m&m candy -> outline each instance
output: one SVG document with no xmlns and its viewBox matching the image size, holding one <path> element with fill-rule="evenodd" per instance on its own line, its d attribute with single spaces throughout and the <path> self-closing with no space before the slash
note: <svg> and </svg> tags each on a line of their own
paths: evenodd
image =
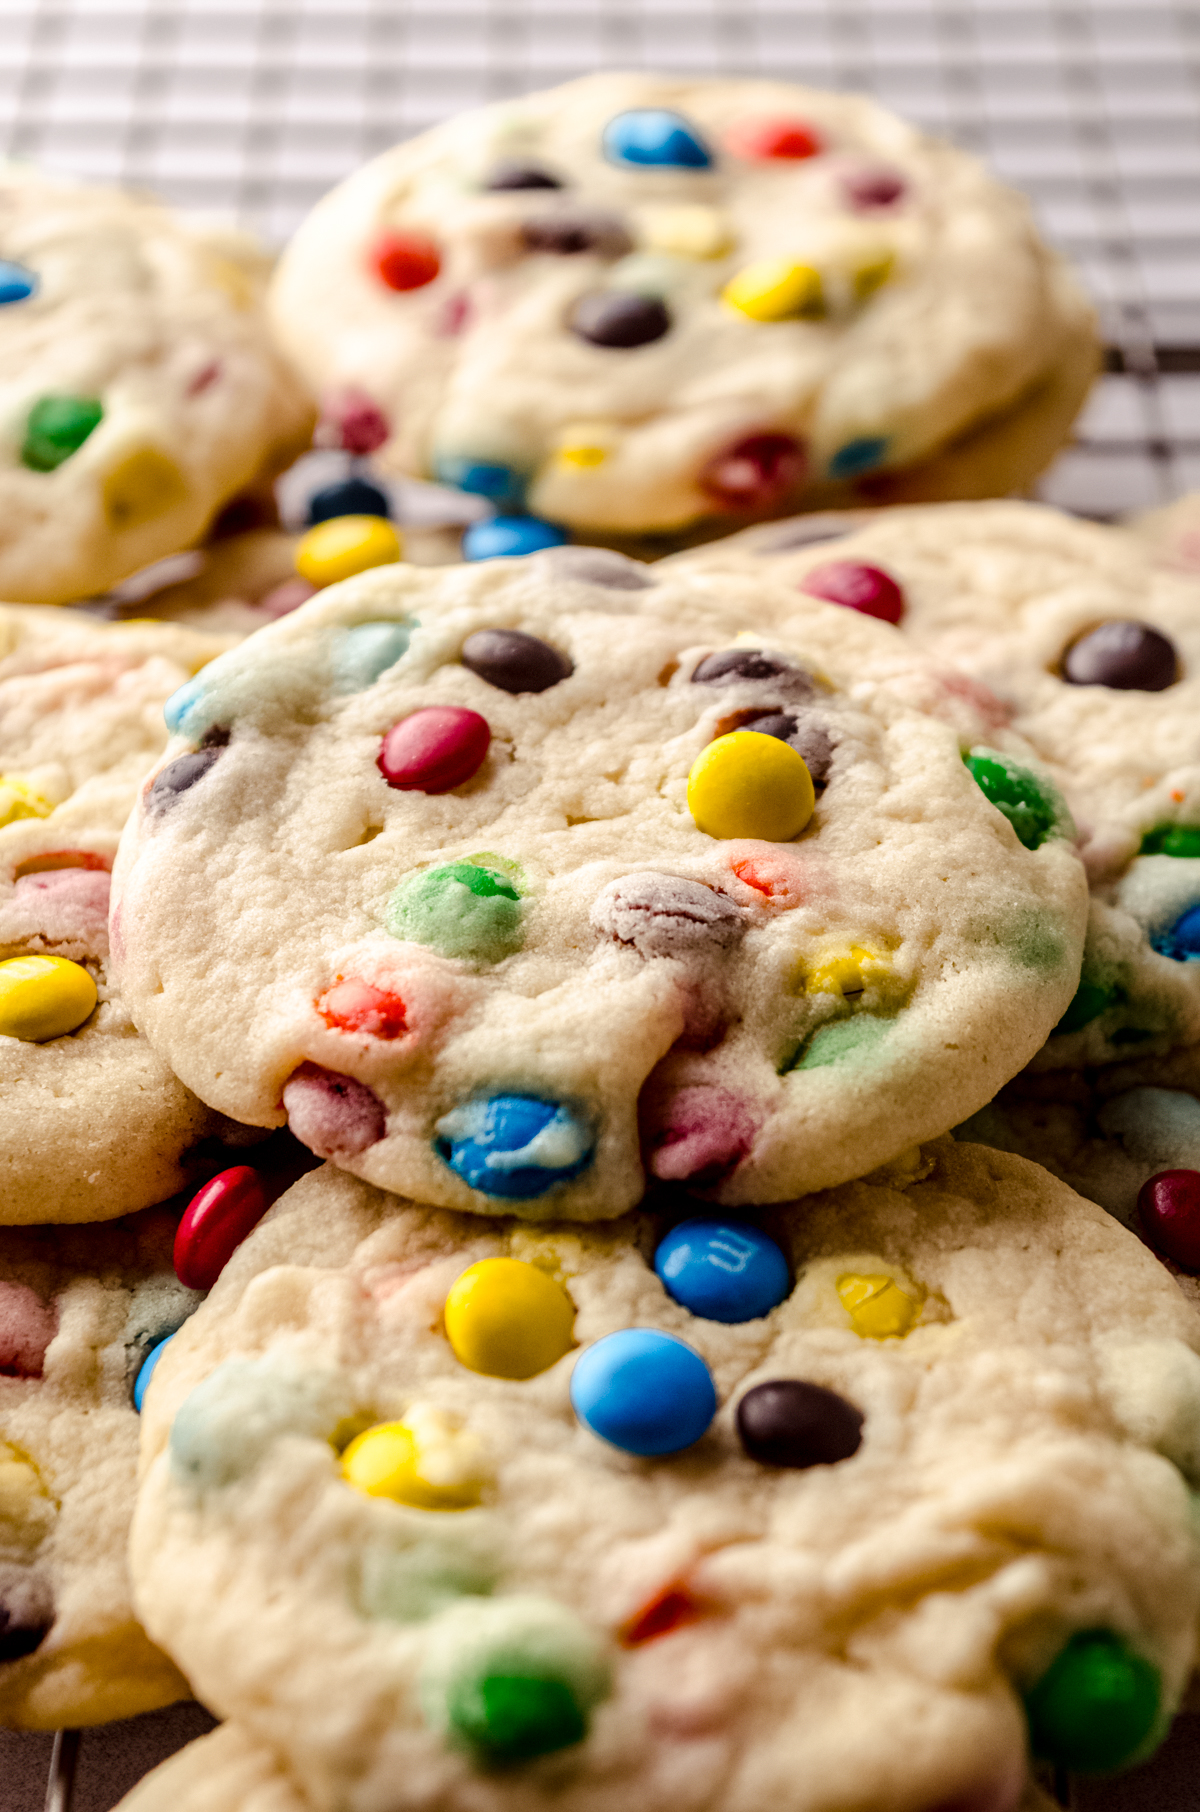
<svg viewBox="0 0 1200 1812">
<path fill-rule="evenodd" d="M 603 134 L 603 146 L 606 156 L 613 162 L 641 166 L 692 169 L 706 169 L 713 163 L 712 154 L 698 131 L 681 114 L 665 109 L 631 109 L 608 121 Z"/>
<path fill-rule="evenodd" d="M 133 1402 L 135 1410 L 140 1414 L 143 1408 L 145 1395 L 155 1371 L 168 1345 L 174 1337 L 174 1333 L 161 1339 L 150 1348 L 139 1369 L 133 1387 Z"/>
<path fill-rule="evenodd" d="M 712 741 L 693 763 L 688 778 L 687 803 L 698 828 L 713 838 L 787 841 L 797 836 L 809 821 L 815 806 L 815 792 L 809 770 L 802 756 L 785 741 L 753 731 L 735 731 Z"/>
<path fill-rule="evenodd" d="M 424 287 L 435 280 L 440 273 L 441 263 L 438 248 L 427 236 L 413 233 L 384 232 L 375 242 L 369 255 L 369 262 L 380 279 L 388 288 L 398 292 L 405 292 Z"/>
<path fill-rule="evenodd" d="M 427 1477 L 422 1469 L 421 1445 L 416 1431 L 404 1421 L 395 1421 L 370 1427 L 352 1440 L 342 1456 L 342 1473 L 347 1482 L 366 1495 L 386 1498 L 422 1509 L 450 1511 L 470 1508 L 480 1502 L 482 1481 L 471 1475 L 471 1469 L 451 1464 L 443 1478 Z"/>
<path fill-rule="evenodd" d="M 431 706 L 421 708 L 399 721 L 383 738 L 376 764 L 390 787 L 429 794 L 443 794 L 469 781 L 479 769 L 487 755 L 492 733 L 481 714 L 455 706 Z"/>
<path fill-rule="evenodd" d="M 730 1324 L 750 1321 L 766 1314 L 786 1297 L 790 1288 L 789 1266 L 779 1245 L 753 1226 L 693 1219 L 673 1228 L 659 1244 L 653 1265 L 668 1294 L 698 1317 Z"/>
<path fill-rule="evenodd" d="M 239 1244 L 243 1241 L 266 1212 L 271 1199 L 260 1173 L 250 1166 L 237 1165 L 219 1173 L 192 1197 L 177 1228 L 173 1256 L 176 1275 L 187 1288 L 206 1291 L 212 1288 Z"/>
<path fill-rule="evenodd" d="M 501 1199 L 528 1200 L 537 1198 L 561 1182 L 570 1181 L 590 1163 L 594 1145 L 592 1134 L 578 1113 L 566 1105 L 532 1096 L 505 1093 L 470 1101 L 450 1111 L 437 1122 L 435 1148 L 444 1161 L 470 1188 Z"/>
<path fill-rule="evenodd" d="M 1060 676 L 1069 684 L 1106 686 L 1111 689 L 1156 692 L 1170 688 L 1179 678 L 1179 660 L 1172 641 L 1143 621 L 1116 619 L 1102 623 L 1073 642 L 1063 655 Z"/>
<path fill-rule="evenodd" d="M 878 1339 L 902 1336 L 907 1333 L 918 1313 L 920 1304 L 899 1287 L 890 1275 L 847 1273 L 838 1278 L 835 1287 L 840 1300 L 849 1315 L 853 1329 L 860 1337 Z"/>
<path fill-rule="evenodd" d="M 1105 1773 L 1125 1765 L 1150 1738 L 1160 1713 L 1161 1685 L 1158 1671 L 1117 1633 L 1102 1628 L 1074 1633 L 1024 1699 L 1033 1756 L 1077 1773 Z"/>
<path fill-rule="evenodd" d="M 746 1456 L 763 1465 L 792 1469 L 834 1464 L 854 1456 L 861 1444 L 864 1415 L 842 1397 L 825 1387 L 802 1380 L 787 1378 L 767 1381 L 748 1390 L 737 1405 L 736 1428 Z"/>
<path fill-rule="evenodd" d="M 818 271 L 806 263 L 784 258 L 761 261 L 745 267 L 728 282 L 722 292 L 722 299 L 728 307 L 758 322 L 769 323 L 821 315 L 824 308 L 822 280 Z"/>
<path fill-rule="evenodd" d="M 389 499 L 380 487 L 361 477 L 353 476 L 321 488 L 310 498 L 307 511 L 308 526 L 315 526 L 324 521 L 347 516 L 389 518 L 391 513 Z"/>
<path fill-rule="evenodd" d="M 489 684 L 511 694 L 540 693 L 559 683 L 572 673 L 572 664 L 558 650 L 540 638 L 519 630 L 488 628 L 474 632 L 464 641 L 460 656 L 463 665 Z"/>
<path fill-rule="evenodd" d="M 469 1369 L 490 1376 L 517 1379 L 530 1378 L 554 1365 L 573 1345 L 574 1304 L 562 1286 L 536 1265 L 509 1257 L 486 1258 L 469 1267 L 456 1281 L 445 1300 L 444 1319 L 447 1337 L 458 1360 Z"/>
<path fill-rule="evenodd" d="M 892 624 L 899 624 L 904 614 L 904 595 L 894 579 L 880 568 L 860 562 L 832 561 L 815 567 L 799 583 L 803 592 Z"/>
<path fill-rule="evenodd" d="M 1155 1250 L 1188 1272 L 1200 1272 L 1200 1171 L 1178 1167 L 1155 1174 L 1142 1185 L 1137 1200 L 1138 1215 L 1147 1239 Z"/>
<path fill-rule="evenodd" d="M 496 558 L 522 557 L 565 544 L 567 540 L 566 532 L 553 524 L 529 516 L 498 516 L 472 524 L 464 533 L 462 547 L 464 560 L 474 562 Z"/>
<path fill-rule="evenodd" d="M 10 958 L 0 963 L 0 1035 L 32 1042 L 44 1042 L 73 1032 L 89 1017 L 97 1002 L 97 988 L 89 972 L 79 964 L 57 956 L 34 954 Z"/>
<path fill-rule="evenodd" d="M 375 514 L 335 516 L 318 523 L 304 534 L 297 546 L 294 558 L 297 575 L 319 588 L 334 584 L 364 571 L 399 561 L 402 557 L 402 544 L 397 532 L 390 522 Z"/>
<path fill-rule="evenodd" d="M 571 1403 L 579 1420 L 599 1438 L 624 1451 L 648 1458 L 671 1454 L 691 1446 L 705 1434 L 717 1410 L 717 1398 L 712 1378 L 704 1359 L 685 1342 L 654 1328 L 630 1328 L 611 1333 L 583 1351 L 576 1363 L 571 1380 Z"/>
</svg>

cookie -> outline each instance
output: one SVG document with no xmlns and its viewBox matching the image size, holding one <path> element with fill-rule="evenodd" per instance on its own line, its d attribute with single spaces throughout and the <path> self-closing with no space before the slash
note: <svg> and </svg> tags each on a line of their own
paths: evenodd
<svg viewBox="0 0 1200 1812">
<path fill-rule="evenodd" d="M 188 1695 L 186 1681 L 143 1632 L 132 1606 L 125 1555 L 137 1476 L 138 1420 L 132 1393 L 148 1352 L 179 1327 L 202 1298 L 178 1283 L 171 1262 L 177 1212 L 164 1207 L 92 1227 L 0 1229 L 0 1723 L 38 1730 L 95 1723 L 133 1715 Z"/>
<path fill-rule="evenodd" d="M 0 551 L 0 598 L 55 604 L 100 592 L 139 568 L 200 538 L 228 498 L 290 463 L 310 437 L 312 409 L 294 372 L 272 344 L 261 308 L 269 261 L 252 243 L 236 235 L 195 230 L 154 202 L 118 191 L 72 184 L 15 164 L 0 167 L 0 368 L 5 442 L 0 493 L 5 532 Z"/>
<path fill-rule="evenodd" d="M 774 525 L 677 557 L 679 570 L 723 584 L 728 576 L 765 574 L 895 622 L 926 655 L 953 664 L 992 694 L 996 718 L 1026 738 L 1063 790 L 1073 815 L 1092 882 L 1092 907 L 1081 988 L 1041 1063 L 1106 1063 L 1162 1054 L 1200 1041 L 1200 770 L 1194 726 L 1200 707 L 1200 580 L 1160 563 L 1139 537 L 1029 504 L 997 502 L 885 513 L 867 522 L 851 517 L 847 536 L 813 544 L 808 523 Z"/>
<path fill-rule="evenodd" d="M 1020 1801 L 1029 1753 L 1081 1771 L 1116 1768 L 1146 1753 L 1163 1733 L 1194 1658 L 1200 1571 L 1188 1486 L 1200 1465 L 1200 1324 L 1161 1265 L 1106 1214 L 1022 1160 L 946 1139 L 886 1175 L 752 1217 L 719 1217 L 695 1203 L 585 1227 L 463 1217 L 399 1202 L 328 1166 L 296 1185 L 233 1258 L 204 1306 L 167 1348 L 145 1399 L 142 1485 L 130 1547 L 136 1598 L 148 1628 L 184 1668 L 201 1699 L 284 1759 L 303 1799 L 335 1812 L 392 1804 L 399 1779 L 421 1805 L 489 1809 L 553 1798 L 561 1806 L 908 1811 L 951 1805 L 1009 1811 Z M 1088 1680 L 1110 1666 L 1124 1702 L 1101 1706 Z"/>
<path fill-rule="evenodd" d="M 324 402 L 326 440 L 484 496 L 506 517 L 523 510 L 594 537 L 677 531 L 706 518 L 758 516 L 881 488 L 882 494 L 973 495 L 972 485 L 1025 484 L 1048 459 L 1084 397 L 1097 364 L 1093 314 L 1063 263 L 1037 239 L 1027 203 L 960 150 L 923 135 L 869 100 L 770 82 L 602 74 L 456 118 L 376 158 L 320 202 L 282 255 L 270 304 L 279 339 Z M 946 470 L 941 454 L 965 436 L 964 466 Z"/>
<path fill-rule="evenodd" d="M 101 624 L 73 612 L 0 606 L 0 1223 L 103 1220 L 161 1201 L 183 1187 L 205 1161 L 204 1143 L 229 1129 L 176 1078 L 136 1031 L 109 974 L 108 921 L 110 873 L 121 830 L 144 776 L 165 744 L 162 702 L 231 641 L 156 623 Z"/>
<path fill-rule="evenodd" d="M 121 995 L 150 1045 L 209 1106 L 254 1126 L 288 1123 L 301 1142 L 379 1185 L 446 1207 L 587 1219 L 608 1217 L 640 1200 L 647 1172 L 737 1202 L 779 1199 L 858 1174 L 979 1107 L 1034 1053 L 1067 1004 L 1076 981 L 1087 886 L 1050 788 L 1037 832 L 1023 842 L 975 784 L 961 754 L 982 735 L 981 720 L 884 626 L 762 584 L 695 585 L 600 550 L 571 548 L 522 560 L 434 570 L 392 565 L 335 587 L 222 658 L 166 706 L 174 737 L 128 825 L 114 879 L 114 958 Z"/>
</svg>

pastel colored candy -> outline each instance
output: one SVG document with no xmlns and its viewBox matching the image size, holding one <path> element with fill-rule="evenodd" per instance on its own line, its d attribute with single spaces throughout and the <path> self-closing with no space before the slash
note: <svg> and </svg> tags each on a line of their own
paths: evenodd
<svg viewBox="0 0 1200 1812">
<path fill-rule="evenodd" d="M 737 511 L 767 510 L 775 508 L 800 487 L 807 468 L 807 458 L 804 448 L 794 435 L 778 431 L 763 431 L 741 437 L 711 457 L 699 473 L 698 484 L 722 508 Z"/>
<path fill-rule="evenodd" d="M 805 576 L 800 587 L 807 593 L 889 623 L 900 624 L 904 613 L 903 591 L 891 576 L 878 567 L 859 562 L 834 561 L 816 567 Z"/>
<path fill-rule="evenodd" d="M 647 1167 L 656 1178 L 670 1182 L 709 1180 L 727 1173 L 751 1150 L 758 1127 L 757 1119 L 745 1102 L 731 1091 L 714 1085 L 699 1084 L 678 1089 L 668 1101 L 662 1125 L 652 1134 Z"/>
<path fill-rule="evenodd" d="M 712 154 L 698 131 L 681 115 L 664 108 L 629 109 L 610 120 L 603 132 L 603 149 L 612 162 L 643 166 L 694 169 L 707 169 L 713 162 Z"/>
<path fill-rule="evenodd" d="M 215 764 L 223 751 L 223 745 L 218 744 L 187 753 L 178 757 L 159 772 L 144 796 L 144 808 L 149 819 L 159 816 L 173 808 L 183 794 L 198 784 Z"/>
<path fill-rule="evenodd" d="M 652 1328 L 632 1328 L 609 1334 L 582 1351 L 571 1377 L 571 1403 L 580 1421 L 601 1439 L 622 1450 L 646 1458 L 678 1452 L 696 1443 L 706 1432 L 717 1410 L 717 1394 L 707 1366 L 698 1353 L 679 1338 Z"/>
<path fill-rule="evenodd" d="M 1131 620 L 1111 620 L 1090 631 L 1071 644 L 1062 659 L 1062 679 L 1074 685 L 1100 685 L 1120 690 L 1162 691 L 1175 684 L 1179 676 L 1178 656 L 1171 640 L 1147 624 Z"/>
<path fill-rule="evenodd" d="M 1127 1764 L 1151 1735 L 1159 1716 L 1162 1683 L 1157 1669 L 1116 1632 L 1105 1629 L 1076 1631 L 1024 1698 L 1033 1756 L 1075 1773 L 1104 1774 Z"/>
<path fill-rule="evenodd" d="M 174 1244 L 174 1265 L 177 1278 L 188 1288 L 206 1291 L 212 1288 L 236 1249 L 266 1212 L 271 1198 L 260 1174 L 253 1167 L 241 1165 L 220 1172 L 192 1197 L 179 1223 Z"/>
<path fill-rule="evenodd" d="M 457 863 L 429 869 L 408 878 L 393 894 L 386 913 L 387 930 L 396 938 L 430 945 L 446 956 L 496 963 L 520 947 L 522 938 L 520 893 L 507 876 L 479 864 Z"/>
<path fill-rule="evenodd" d="M 1155 1250 L 1188 1272 L 1200 1272 L 1200 1172 L 1183 1167 L 1156 1173 L 1143 1184 L 1137 1197 L 1137 1210 L 1146 1238 Z"/>
<path fill-rule="evenodd" d="M 384 1137 L 386 1130 L 386 1111 L 380 1099 L 367 1087 L 353 1078 L 309 1064 L 295 1072 L 283 1089 L 282 1098 L 290 1129 L 297 1139 L 322 1158 L 340 1158 L 357 1155 Z"/>
<path fill-rule="evenodd" d="M 452 1170 L 473 1189 L 499 1199 L 532 1200 L 579 1174 L 591 1160 L 594 1141 L 579 1115 L 565 1105 L 518 1094 L 499 1094 L 454 1108 L 437 1122 L 435 1149 Z"/>
<path fill-rule="evenodd" d="M 447 1337 L 458 1360 L 469 1369 L 490 1376 L 517 1379 L 533 1377 L 556 1363 L 573 1345 L 574 1304 L 562 1285 L 535 1264 L 511 1258 L 498 1257 L 481 1260 L 462 1273 L 451 1288 L 443 1309 Z"/>
<path fill-rule="evenodd" d="M 835 1392 L 817 1384 L 793 1378 L 779 1378 L 753 1386 L 740 1399 L 736 1414 L 737 1435 L 748 1457 L 763 1465 L 793 1469 L 835 1464 L 854 1456 L 862 1442 L 863 1414 Z"/>
<path fill-rule="evenodd" d="M 408 1029 L 406 1008 L 402 997 L 355 977 L 340 980 L 316 1002 L 316 1010 L 331 1028 L 370 1037 L 390 1040 L 403 1036 Z"/>
<path fill-rule="evenodd" d="M 358 624 L 342 631 L 335 637 L 333 660 L 335 683 L 339 691 L 354 692 L 365 689 L 393 667 L 407 651 L 411 639 L 412 625 L 404 621 L 388 620 Z"/>
<path fill-rule="evenodd" d="M 444 793 L 467 783 L 476 774 L 486 758 L 492 735 L 486 720 L 477 712 L 454 706 L 428 706 L 415 711 L 393 726 L 383 738 L 376 765 L 390 787 L 432 794 Z"/>
<path fill-rule="evenodd" d="M 762 1317 L 787 1297 L 791 1286 L 787 1260 L 778 1244 L 754 1226 L 715 1221 L 689 1220 L 673 1228 L 658 1245 L 653 1266 L 668 1293 L 697 1317 L 735 1325 Z"/>
<path fill-rule="evenodd" d="M 572 670 L 571 662 L 555 648 L 540 638 L 519 630 L 484 629 L 475 632 L 464 641 L 460 656 L 463 665 L 491 685 L 510 694 L 541 693 L 568 677 Z"/>
<path fill-rule="evenodd" d="M 390 522 L 375 514 L 341 515 L 320 521 L 301 538 L 294 555 L 297 574 L 319 588 L 333 584 L 367 570 L 400 561 L 402 554 L 401 538 Z"/>
<path fill-rule="evenodd" d="M 97 986 L 86 968 L 61 957 L 33 954 L 0 960 L 0 1035 L 32 1042 L 43 1042 L 72 1033 L 89 1017 L 97 1002 Z"/>
<path fill-rule="evenodd" d="M 556 525 L 528 516 L 505 516 L 501 515 L 472 524 L 463 534 L 463 559 L 473 562 L 497 558 L 522 557 L 565 544 L 567 533 Z"/>
<path fill-rule="evenodd" d="M 42 1377 L 46 1350 L 57 1332 L 58 1316 L 54 1303 L 45 1301 L 29 1286 L 0 1278 L 0 1374 L 21 1378 L 38 1378 Z"/>
<path fill-rule="evenodd" d="M 590 916 L 594 928 L 647 957 L 674 957 L 703 956 L 734 947 L 744 933 L 747 922 L 727 897 L 703 883 L 643 870 L 610 883 L 595 900 Z"/>
<path fill-rule="evenodd" d="M 468 455 L 441 455 L 435 463 L 436 476 L 440 482 L 474 495 L 479 495 L 498 507 L 519 505 L 523 499 L 526 481 L 524 475 L 515 469 L 501 463 L 479 459 Z"/>
</svg>

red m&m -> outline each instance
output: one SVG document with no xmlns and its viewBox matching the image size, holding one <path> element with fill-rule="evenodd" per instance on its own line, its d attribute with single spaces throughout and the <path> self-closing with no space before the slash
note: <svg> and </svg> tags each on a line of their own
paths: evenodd
<svg viewBox="0 0 1200 1812">
<path fill-rule="evenodd" d="M 405 1002 L 399 997 L 357 978 L 352 977 L 338 980 L 316 1003 L 317 1010 L 330 1028 L 385 1039 L 396 1039 L 407 1031 Z"/>
<path fill-rule="evenodd" d="M 377 239 L 370 253 L 370 263 L 384 284 L 392 290 L 403 292 L 423 287 L 436 279 L 441 269 L 439 252 L 435 244 L 423 235 L 386 232 Z"/>
<path fill-rule="evenodd" d="M 726 134 L 726 146 L 734 155 L 750 159 L 773 159 L 802 160 L 818 154 L 824 149 L 815 128 L 801 119 L 785 116 L 747 119 L 735 123 Z"/>
<path fill-rule="evenodd" d="M 1163 1171 L 1149 1178 L 1140 1190 L 1137 1203 L 1139 1217 L 1148 1242 L 1159 1253 L 1187 1271 L 1200 1273 L 1200 1171 L 1182 1168 Z"/>
<path fill-rule="evenodd" d="M 266 1212 L 272 1200 L 261 1176 L 253 1167 L 233 1166 L 214 1177 L 192 1198 L 178 1226 L 174 1247 L 174 1264 L 177 1277 L 187 1288 L 209 1291 L 234 1252 Z"/>
<path fill-rule="evenodd" d="M 384 737 L 376 765 L 391 787 L 434 794 L 447 792 L 471 779 L 485 760 L 490 742 L 490 727 L 479 713 L 461 707 L 433 706 L 420 709 L 399 721 Z"/>
<path fill-rule="evenodd" d="M 799 584 L 803 592 L 892 624 L 899 624 L 904 612 L 904 598 L 901 589 L 892 577 L 875 566 L 847 561 L 832 561 L 818 566 L 808 573 Z"/>
</svg>

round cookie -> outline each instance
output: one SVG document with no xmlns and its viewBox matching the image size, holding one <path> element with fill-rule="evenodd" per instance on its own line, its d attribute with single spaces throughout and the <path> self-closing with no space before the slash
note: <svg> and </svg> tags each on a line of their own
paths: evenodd
<svg viewBox="0 0 1200 1812">
<path fill-rule="evenodd" d="M 288 1122 L 300 1141 L 380 1186 L 448 1207 L 594 1220 L 638 1202 L 647 1172 L 737 1202 L 781 1199 L 861 1173 L 979 1107 L 1036 1052 L 1076 986 L 1087 887 L 1051 788 L 1022 768 L 1044 811 L 1024 841 L 977 787 L 962 759 L 988 728 L 956 681 L 946 688 L 891 628 L 763 584 L 698 585 L 601 551 L 577 549 L 436 571 L 391 565 L 332 588 L 218 661 L 167 705 L 175 736 L 127 828 L 114 877 L 116 980 L 142 1034 L 203 1101 L 253 1126 Z"/>
<path fill-rule="evenodd" d="M 374 159 L 319 204 L 285 251 L 272 284 L 271 311 L 281 341 L 323 400 L 327 439 L 484 496 L 506 516 L 521 509 L 596 536 L 680 530 L 706 517 L 757 516 L 872 491 L 937 497 L 1029 482 L 1060 442 L 1097 369 L 1094 317 L 1063 263 L 1038 240 L 1026 203 L 960 150 L 925 136 L 868 100 L 771 82 L 602 74 L 456 118 Z M 948 469 L 942 454 L 962 439 L 965 464 Z"/>
<path fill-rule="evenodd" d="M 542 1794 L 570 1806 L 917 1812 L 950 1805 L 1009 1812 L 1020 1800 L 1029 1752 L 1083 1771 L 1123 1766 L 1161 1737 L 1193 1661 L 1200 1580 L 1188 1484 L 1200 1464 L 1200 1325 L 1163 1268 L 1105 1213 L 1021 1159 L 943 1140 L 894 1171 L 746 1221 L 687 1204 L 585 1228 L 460 1217 L 399 1202 L 327 1166 L 295 1186 L 233 1258 L 204 1306 L 167 1350 L 145 1400 L 143 1484 L 130 1545 L 136 1597 L 147 1626 L 184 1667 L 203 1701 L 276 1752 L 313 1805 L 344 1812 L 391 1803 L 399 1780 L 414 1803 L 442 1808 L 526 1806 Z M 1126 1684 L 1126 1703 L 1097 1718 L 1089 1667 L 1101 1655 Z M 773 1252 L 779 1275 L 764 1294 L 760 1269 Z"/>
<path fill-rule="evenodd" d="M 0 598 L 55 604 L 103 591 L 130 573 L 199 539 L 228 498 L 286 466 L 307 443 L 313 413 L 298 380 L 270 340 L 261 308 L 269 261 L 250 242 L 232 233 L 202 232 L 145 198 L 69 183 L 16 164 L 0 166 L 0 410 L 4 425 L 0 503 L 6 530 L 0 552 Z"/>
<path fill-rule="evenodd" d="M 178 1213 L 164 1206 L 93 1227 L 0 1229 L 0 1724 L 36 1729 L 68 1727 L 130 1716 L 189 1695 L 185 1680 L 142 1631 L 132 1605 L 125 1557 L 137 1478 L 138 1422 L 131 1392 L 148 1351 L 180 1326 L 201 1298 L 178 1283 L 172 1267 L 172 1244 Z"/>
<path fill-rule="evenodd" d="M 1092 882 L 1092 909 L 1080 992 L 1041 1063 L 1108 1063 L 1200 1042 L 1200 760 L 1194 728 L 1200 708 L 1200 581 L 1161 563 L 1139 537 L 1030 504 L 998 502 L 899 511 L 846 521 L 848 533 L 835 540 L 836 518 L 822 521 L 823 541 L 813 544 L 806 521 L 760 529 L 672 559 L 670 567 L 723 585 L 729 578 L 769 574 L 797 588 L 852 602 L 858 586 L 857 609 L 883 610 L 925 654 L 953 664 L 991 692 L 998 716 L 1031 744 L 1068 799 Z"/>
<path fill-rule="evenodd" d="M 164 745 L 163 701 L 231 642 L 156 622 L 104 625 L 73 612 L 0 606 L 0 1223 L 104 1220 L 164 1199 L 184 1186 L 204 1161 L 200 1143 L 228 1129 L 172 1073 L 136 1031 L 109 974 L 108 917 L 110 873 L 118 841 L 141 780 Z"/>
</svg>

